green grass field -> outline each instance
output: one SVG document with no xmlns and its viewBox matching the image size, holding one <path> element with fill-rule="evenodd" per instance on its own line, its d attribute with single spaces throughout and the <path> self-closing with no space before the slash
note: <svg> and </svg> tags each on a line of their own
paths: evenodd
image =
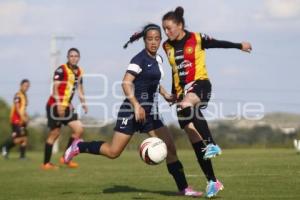
<svg viewBox="0 0 300 200">
<path fill-rule="evenodd" d="M 42 160 L 42 153 L 28 153 L 29 160 L 25 161 L 21 161 L 17 159 L 18 155 L 15 153 L 10 154 L 11 160 L 0 159 L 0 199 L 7 200 L 29 199 L 44 200 L 51 199 L 55 200 L 78 199 L 83 200 L 94 199 L 104 200 L 108 199 L 117 200 L 137 199 L 146 200 L 157 199 L 172 200 L 189 198 L 175 196 L 176 187 L 164 164 L 157 166 L 148 166 L 141 161 L 137 151 L 126 151 L 116 160 L 109 160 L 101 156 L 81 155 L 76 159 L 80 164 L 80 168 L 76 169 L 70 169 L 63 167 L 56 171 L 43 171 L 39 168 Z M 225 150 L 223 155 L 214 160 L 215 171 L 218 177 L 223 183 L 225 187 L 224 191 L 220 192 L 216 199 L 240 200 L 247 199 L 255 200 L 260 199 L 300 199 L 300 155 L 297 155 L 294 150 L 270 149 L 262 150 L 244 149 L 242 150 Z M 192 151 L 179 151 L 179 155 L 184 165 L 189 184 L 195 188 L 204 191 L 206 182 L 196 162 Z M 58 155 L 54 157 L 53 161 L 58 162 Z"/>
</svg>

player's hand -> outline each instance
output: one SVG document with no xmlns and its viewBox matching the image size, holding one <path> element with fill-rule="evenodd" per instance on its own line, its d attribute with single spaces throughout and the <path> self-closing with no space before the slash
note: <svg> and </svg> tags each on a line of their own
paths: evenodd
<svg viewBox="0 0 300 200">
<path fill-rule="evenodd" d="M 164 94 L 164 96 L 163 96 L 166 101 L 171 103 L 175 103 L 177 98 L 176 99 L 176 95 L 170 94 Z"/>
<path fill-rule="evenodd" d="M 145 120 L 146 116 L 144 108 L 139 104 L 138 103 L 135 107 L 134 105 L 135 120 L 139 123 L 143 123 Z"/>
<path fill-rule="evenodd" d="M 248 42 L 243 42 L 241 43 L 242 45 L 241 51 L 242 49 L 242 51 L 250 53 L 252 51 L 252 47 L 250 43 Z"/>
<path fill-rule="evenodd" d="M 59 117 L 65 117 L 65 113 L 66 107 L 61 105 L 58 105 L 57 108 L 57 110 Z"/>
<path fill-rule="evenodd" d="M 26 124 L 29 122 L 29 115 L 28 117 L 27 113 L 25 113 L 22 119 L 22 121 L 25 125 Z"/>
<path fill-rule="evenodd" d="M 89 113 L 88 112 L 88 108 L 86 104 L 84 103 L 83 102 L 82 107 L 83 109 L 85 114 Z"/>
</svg>

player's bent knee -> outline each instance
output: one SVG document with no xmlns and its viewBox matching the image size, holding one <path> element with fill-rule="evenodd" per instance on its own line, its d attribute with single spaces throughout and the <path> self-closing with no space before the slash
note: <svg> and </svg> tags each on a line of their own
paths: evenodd
<svg viewBox="0 0 300 200">
<path fill-rule="evenodd" d="M 188 133 L 193 133 L 195 130 L 195 128 L 190 125 L 189 123 L 187 126 L 185 126 L 184 130 Z"/>
<path fill-rule="evenodd" d="M 118 158 L 121 154 L 121 152 L 119 151 L 110 151 L 108 155 L 107 155 L 110 159 L 114 159 Z"/>
</svg>

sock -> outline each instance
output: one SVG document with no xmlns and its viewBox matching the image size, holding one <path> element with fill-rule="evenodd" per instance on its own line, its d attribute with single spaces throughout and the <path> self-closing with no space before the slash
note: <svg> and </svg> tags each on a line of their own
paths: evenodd
<svg viewBox="0 0 300 200">
<path fill-rule="evenodd" d="M 26 146 L 20 146 L 20 158 L 25 158 L 26 150 Z"/>
<path fill-rule="evenodd" d="M 74 138 L 72 137 L 70 137 L 67 145 L 66 148 L 67 149 L 70 147 L 74 140 Z"/>
<path fill-rule="evenodd" d="M 178 111 L 177 110 L 178 119 L 185 122 L 187 124 L 193 121 L 193 107 L 187 107 L 182 109 Z"/>
<path fill-rule="evenodd" d="M 13 138 L 9 137 L 3 144 L 2 146 L 1 144 L 1 150 L 4 146 L 7 153 L 5 157 L 8 158 L 9 150 L 16 145 L 14 144 L 13 139 Z"/>
<path fill-rule="evenodd" d="M 105 142 L 103 141 L 93 141 L 91 142 L 79 142 L 78 145 L 80 153 L 88 153 L 93 154 L 100 155 L 100 149 L 101 145 Z"/>
<path fill-rule="evenodd" d="M 188 187 L 188 186 L 185 175 L 183 167 L 180 161 L 178 159 L 178 161 L 171 163 L 167 164 L 167 167 L 169 172 L 173 177 L 176 183 L 178 190 L 181 191 Z"/>
<path fill-rule="evenodd" d="M 193 119 L 193 123 L 195 127 L 207 144 L 215 144 L 215 143 L 212 136 L 208 126 L 207 122 L 204 117 L 200 109 L 198 108 L 199 109 L 195 109 L 195 114 Z"/>
<path fill-rule="evenodd" d="M 202 149 L 206 147 L 206 146 L 203 141 L 199 141 L 199 142 L 192 144 L 193 147 L 200 166 L 208 181 L 212 180 L 212 181 L 216 182 L 216 178 L 214 174 L 214 172 L 211 161 L 210 159 L 207 160 L 203 159 L 205 152 L 202 152 Z"/>
<path fill-rule="evenodd" d="M 3 146 L 5 146 L 7 151 L 7 152 L 16 145 L 14 144 L 13 139 L 14 138 L 8 138 L 4 144 Z"/>
<path fill-rule="evenodd" d="M 50 144 L 46 143 L 45 146 L 44 162 L 44 164 L 49 163 L 51 158 L 52 152 L 53 144 Z"/>
</svg>

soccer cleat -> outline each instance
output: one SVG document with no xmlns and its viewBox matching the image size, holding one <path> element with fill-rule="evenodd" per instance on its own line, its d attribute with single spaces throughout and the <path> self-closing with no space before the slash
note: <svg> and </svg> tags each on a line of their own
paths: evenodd
<svg viewBox="0 0 300 200">
<path fill-rule="evenodd" d="M 47 164 L 42 164 L 41 168 L 44 170 L 56 170 L 59 168 L 57 166 L 51 163 L 45 163 Z"/>
<path fill-rule="evenodd" d="M 219 191 L 222 191 L 224 188 L 223 184 L 218 180 L 216 181 L 217 185 L 216 183 L 217 189 L 219 189 Z"/>
<path fill-rule="evenodd" d="M 197 197 L 201 197 L 203 194 L 203 192 L 200 192 L 199 190 L 199 192 L 192 189 L 192 187 L 188 186 L 190 187 L 188 187 L 183 190 L 178 192 L 177 194 L 181 196 Z"/>
<path fill-rule="evenodd" d="M 215 182 L 213 181 L 209 181 L 206 189 L 206 196 L 207 198 L 211 198 L 217 195 L 218 192 L 224 189 L 224 187 L 222 183 L 218 180 Z"/>
<path fill-rule="evenodd" d="M 81 139 L 75 139 L 70 147 L 65 151 L 64 158 L 64 163 L 66 164 L 70 163 L 70 162 L 73 158 L 74 157 L 80 153 L 78 145 L 79 142 L 83 142 L 83 140 Z"/>
<path fill-rule="evenodd" d="M 61 158 L 60 156 L 59 162 L 61 165 L 65 164 L 64 160 L 64 156 L 62 156 Z"/>
<path fill-rule="evenodd" d="M 2 156 L 6 159 L 8 159 L 8 152 L 6 146 L 3 146 L 2 149 Z"/>
<path fill-rule="evenodd" d="M 220 147 L 217 145 L 212 144 L 208 144 L 205 149 L 202 150 L 206 152 L 205 153 L 203 157 L 205 159 L 210 159 L 219 155 L 221 155 L 222 152 Z"/>
<path fill-rule="evenodd" d="M 65 165 L 70 168 L 78 168 L 79 166 L 79 164 L 73 161 L 71 161 L 67 163 L 65 163 L 64 157 L 61 157 L 60 159 L 60 163 L 61 165 Z"/>
</svg>

